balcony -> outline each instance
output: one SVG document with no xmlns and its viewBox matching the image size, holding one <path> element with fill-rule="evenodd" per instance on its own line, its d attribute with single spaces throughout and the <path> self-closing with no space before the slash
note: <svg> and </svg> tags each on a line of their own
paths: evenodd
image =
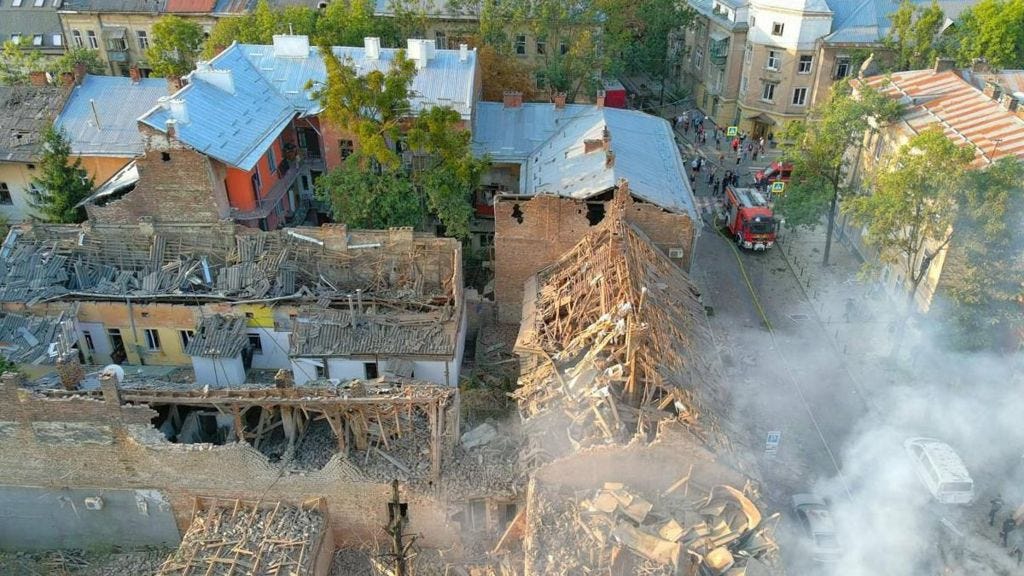
<svg viewBox="0 0 1024 576">
<path fill-rule="evenodd" d="M 299 158 L 294 161 L 282 161 L 281 167 L 284 171 L 281 177 L 270 189 L 266 195 L 259 198 L 259 204 L 255 210 L 243 211 L 231 207 L 231 218 L 235 220 L 257 220 L 265 218 L 272 213 L 297 178 L 304 164 Z"/>
<path fill-rule="evenodd" d="M 729 37 L 726 35 L 720 35 L 713 33 L 712 40 L 709 45 L 709 61 L 714 65 L 721 67 L 725 65 L 729 54 Z"/>
</svg>

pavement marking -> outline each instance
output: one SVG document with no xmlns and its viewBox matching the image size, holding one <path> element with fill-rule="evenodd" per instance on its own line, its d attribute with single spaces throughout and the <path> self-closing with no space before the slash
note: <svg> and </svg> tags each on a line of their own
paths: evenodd
<svg viewBox="0 0 1024 576">
<path fill-rule="evenodd" d="M 853 501 L 852 493 L 839 465 L 838 461 L 823 433 L 818 420 L 815 416 L 801 386 L 795 376 L 789 360 L 784 354 L 777 341 L 775 332 L 760 302 L 758 295 L 749 278 L 738 248 L 729 238 L 722 233 L 721 228 L 715 227 L 717 234 L 729 244 L 736 258 L 737 263 L 756 307 L 770 336 L 774 350 L 783 362 L 783 367 L 790 384 L 797 393 L 805 410 L 809 417 L 816 432 L 832 463 L 838 477 L 849 500 Z"/>
</svg>

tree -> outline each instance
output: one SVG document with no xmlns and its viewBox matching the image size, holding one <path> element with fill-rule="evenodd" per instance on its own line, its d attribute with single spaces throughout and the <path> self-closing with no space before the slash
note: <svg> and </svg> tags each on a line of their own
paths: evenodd
<svg viewBox="0 0 1024 576">
<path fill-rule="evenodd" d="M 868 87 L 863 88 L 857 95 L 853 94 L 847 82 L 834 84 L 828 99 L 819 103 L 809 112 L 808 120 L 789 123 L 782 136 L 784 161 L 793 163 L 792 177 L 776 206 L 789 225 L 808 227 L 820 224 L 822 216 L 827 213 L 826 245 L 824 250 L 823 265 L 828 266 L 837 206 L 841 197 L 848 193 L 849 149 L 862 139 L 870 121 L 884 123 L 899 115 L 900 104 Z"/>
<path fill-rule="evenodd" d="M 358 151 L 348 157 L 340 167 L 329 172 L 317 180 L 316 193 L 318 198 L 330 204 L 333 217 L 336 221 L 343 222 L 354 228 L 384 228 L 396 226 L 418 226 L 422 223 L 424 212 L 421 198 L 415 191 L 413 182 L 397 171 L 368 169 L 371 160 Z"/>
<path fill-rule="evenodd" d="M 613 61 L 610 65 L 621 70 L 641 71 L 660 81 L 662 105 L 664 101 L 664 89 L 667 78 L 671 75 L 679 54 L 670 47 L 670 38 L 675 30 L 690 27 L 697 13 L 685 4 L 674 0 L 644 0 L 625 2 L 618 0 L 602 0 L 602 10 L 607 16 L 603 25 L 605 41 L 613 49 L 619 46 L 619 53 L 609 55 Z M 615 60 L 621 61 L 616 67 Z"/>
<path fill-rule="evenodd" d="M 907 70 L 928 68 L 934 65 L 935 57 L 940 54 L 938 42 L 940 32 L 945 21 L 945 16 L 935 0 L 928 6 L 917 6 L 910 0 L 902 0 L 899 9 L 890 16 L 891 25 L 886 44 L 894 50 L 896 58 L 894 62 L 895 70 Z"/>
<path fill-rule="evenodd" d="M 74 69 L 77 64 L 85 64 L 87 74 L 101 75 L 106 72 L 106 65 L 100 57 L 98 51 L 81 47 L 75 47 L 69 49 L 60 57 L 52 61 L 48 64 L 47 69 L 53 75 L 58 77 L 65 73 L 73 73 Z"/>
<path fill-rule="evenodd" d="M 319 12 L 304 6 L 289 6 L 279 9 L 271 7 L 267 0 L 259 0 L 253 11 L 245 15 L 218 19 L 206 41 L 203 53 L 203 58 L 211 58 L 235 42 L 247 44 L 272 44 L 274 34 L 287 34 L 304 35 L 314 39 L 321 18 Z"/>
<path fill-rule="evenodd" d="M 1024 241 L 1024 231 L 1019 224 L 1024 213 L 1024 163 L 1013 157 L 1005 157 L 986 169 L 967 172 L 965 179 L 964 194 L 959 203 L 960 211 L 955 225 L 957 238 L 943 266 L 943 289 L 941 293 L 945 315 L 943 329 L 950 345 L 961 350 L 1005 350 L 1019 341 L 1024 322 L 1024 308 L 1021 297 L 1024 286 L 1024 260 L 1019 249 Z"/>
<path fill-rule="evenodd" d="M 944 135 L 940 129 L 933 129 L 916 135 L 900 148 L 888 164 L 875 174 L 872 192 L 852 199 L 846 204 L 854 222 L 866 228 L 865 242 L 877 249 L 880 261 L 895 266 L 906 285 L 906 314 L 899 323 L 892 354 L 896 354 L 903 338 L 907 319 L 913 308 L 919 285 L 927 276 L 934 258 L 948 246 L 954 234 L 958 203 L 963 188 L 965 170 L 973 158 L 973 149 L 959 146 Z"/>
<path fill-rule="evenodd" d="M 531 100 L 534 96 L 533 79 L 531 73 L 522 62 L 499 53 L 493 46 L 477 42 L 477 59 L 481 74 L 482 94 L 481 98 L 486 101 L 501 101 L 505 91 L 516 91 L 522 93 L 524 100 Z"/>
<path fill-rule="evenodd" d="M 40 190 L 36 200 L 31 202 L 33 208 L 39 212 L 45 221 L 55 223 L 77 223 L 85 220 L 85 210 L 75 206 L 88 196 L 93 188 L 93 182 L 86 171 L 81 165 L 81 158 L 76 158 L 74 162 L 70 162 L 71 148 L 61 131 L 50 125 L 45 130 L 43 136 L 43 155 L 40 168 L 40 176 L 33 181 Z"/>
<path fill-rule="evenodd" d="M 1024 68 L 1024 0 L 981 0 L 962 13 L 955 27 L 958 60 L 961 64 L 969 66 L 977 59 L 982 58 L 993 67 L 1001 69 L 1013 69 Z"/>
<path fill-rule="evenodd" d="M 155 75 L 174 77 L 184 76 L 193 70 L 204 40 L 204 32 L 199 24 L 174 15 L 166 15 L 157 20 L 153 25 L 151 43 L 146 52 Z"/>
<path fill-rule="evenodd" d="M 342 46 L 362 46 L 365 37 L 380 37 L 385 44 L 391 44 L 398 41 L 390 20 L 375 15 L 375 3 L 371 0 L 350 0 L 346 2 L 330 2 L 318 21 L 315 41 L 319 45 Z"/>
<path fill-rule="evenodd" d="M 8 40 L 3 43 L 3 48 L 0 54 L 0 85 L 16 85 L 28 83 L 30 72 L 43 70 L 42 57 L 37 51 L 30 49 L 23 49 L 19 43 Z"/>
</svg>

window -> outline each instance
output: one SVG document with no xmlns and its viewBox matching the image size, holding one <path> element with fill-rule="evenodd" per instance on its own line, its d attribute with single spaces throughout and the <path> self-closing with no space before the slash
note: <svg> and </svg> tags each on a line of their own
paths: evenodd
<svg viewBox="0 0 1024 576">
<path fill-rule="evenodd" d="M 254 354 L 262 355 L 263 353 L 262 341 L 259 334 L 253 333 L 247 334 L 248 342 L 250 348 Z"/>
<path fill-rule="evenodd" d="M 8 186 L 6 182 L 0 182 L 0 204 L 7 205 L 13 204 L 13 200 Z"/>
<path fill-rule="evenodd" d="M 127 50 L 127 41 L 123 38 L 111 38 L 106 41 L 108 50 L 123 52 Z"/>
<path fill-rule="evenodd" d="M 744 51 L 744 65 L 750 65 L 752 58 L 752 45 L 746 44 Z"/>
<path fill-rule="evenodd" d="M 839 57 L 836 62 L 836 66 L 835 79 L 839 79 L 847 77 L 850 73 L 851 63 L 849 57 Z"/>
<path fill-rule="evenodd" d="M 796 106 L 802 106 L 806 105 L 806 100 L 808 88 L 804 87 L 801 88 L 795 88 L 793 93 L 792 104 Z"/>
<path fill-rule="evenodd" d="M 778 71 L 780 66 L 780 59 L 779 52 L 774 50 L 769 50 L 766 65 L 766 69 L 773 71 Z"/>
<path fill-rule="evenodd" d="M 799 57 L 798 70 L 798 74 L 807 74 L 811 73 L 812 68 L 813 56 L 809 55 L 802 55 Z"/>
<path fill-rule="evenodd" d="M 253 191 L 258 197 L 262 189 L 262 182 L 259 171 L 257 167 L 254 171 L 251 177 L 251 182 Z"/>
<path fill-rule="evenodd" d="M 784 29 L 784 23 L 773 22 L 772 29 L 772 36 L 782 36 Z"/>
<path fill-rule="evenodd" d="M 37 34 L 33 36 L 33 43 L 32 41 L 33 46 L 42 46 L 43 44 L 43 35 L 41 34 Z"/>
<path fill-rule="evenodd" d="M 52 37 L 52 42 L 53 46 L 62 46 L 63 44 L 63 38 L 61 34 L 53 34 Z"/>
<path fill-rule="evenodd" d="M 44 5 L 45 1 L 46 0 L 34 0 L 34 4 L 32 4 L 36 7 L 41 7 Z"/>
<path fill-rule="evenodd" d="M 466 517 L 467 521 L 467 526 L 462 527 L 472 530 L 482 530 L 485 528 L 486 516 L 486 505 L 484 499 L 475 499 L 469 501 Z"/>
<path fill-rule="evenodd" d="M 446 33 L 441 31 L 435 31 L 435 47 L 438 49 L 443 49 L 447 48 Z"/>
<path fill-rule="evenodd" d="M 762 90 L 761 100 L 765 102 L 773 102 L 774 100 L 775 90 L 778 84 L 774 82 L 764 82 Z"/>
<path fill-rule="evenodd" d="M 526 55 L 526 39 L 525 35 L 517 35 L 515 45 L 515 53 L 518 55 Z"/>
<path fill-rule="evenodd" d="M 194 331 L 190 330 L 179 330 L 179 336 L 181 344 L 181 347 L 183 351 L 187 348 L 190 342 L 194 337 Z"/>
<path fill-rule="evenodd" d="M 22 3 L 22 0 L 13 0 L 12 5 L 12 7 L 20 7 Z"/>
<path fill-rule="evenodd" d="M 543 89 L 547 87 L 547 80 L 546 71 L 542 70 L 538 70 L 535 74 L 535 82 L 538 89 Z"/>
<path fill-rule="evenodd" d="M 94 342 L 91 333 L 88 331 L 83 331 L 83 338 L 85 342 L 87 350 L 91 352 L 95 352 Z"/>
<path fill-rule="evenodd" d="M 885 150 L 885 143 L 884 139 L 880 134 L 876 134 L 875 137 L 876 138 L 874 150 L 874 158 L 876 161 L 881 158 Z"/>
<path fill-rule="evenodd" d="M 739 89 L 740 94 L 745 94 L 747 90 L 748 84 L 748 79 L 745 75 L 741 77 Z"/>
<path fill-rule="evenodd" d="M 545 54 L 546 48 L 546 41 L 542 38 L 538 38 L 536 42 L 536 53 L 540 55 Z"/>
<path fill-rule="evenodd" d="M 338 145 L 340 157 L 343 161 L 349 157 L 353 153 L 354 149 L 354 142 L 350 140 L 343 139 L 338 141 Z"/>
<path fill-rule="evenodd" d="M 87 30 L 88 45 L 90 49 L 98 49 L 98 41 L 96 36 L 95 31 Z"/>
<path fill-rule="evenodd" d="M 319 380 L 319 379 L 323 379 L 327 377 L 326 369 L 323 365 L 319 364 L 314 365 L 315 371 L 315 378 Z"/>
<path fill-rule="evenodd" d="M 749 19 L 749 27 L 751 28 L 755 28 L 756 26 L 756 17 L 752 15 L 751 15 Z"/>
<path fill-rule="evenodd" d="M 19 34 L 12 34 L 10 38 L 10 41 L 14 44 L 20 44 L 21 39 L 21 35 Z"/>
<path fill-rule="evenodd" d="M 149 41 L 148 36 L 146 31 L 142 30 L 138 30 L 136 33 L 137 37 L 138 46 L 140 50 L 148 49 L 149 45 Z"/>
<path fill-rule="evenodd" d="M 83 47 L 83 42 L 81 32 L 76 29 L 72 31 L 73 42 L 76 47 Z"/>
<path fill-rule="evenodd" d="M 702 65 L 703 57 L 703 51 L 701 48 L 697 48 L 694 53 L 694 66 L 696 69 L 700 69 Z"/>
<path fill-rule="evenodd" d="M 153 329 L 145 329 L 145 338 L 148 351 L 160 351 L 160 343 L 159 334 L 157 330 Z"/>
<path fill-rule="evenodd" d="M 267 159 L 269 167 L 270 173 L 272 174 L 276 173 L 277 169 L 277 165 L 276 156 L 273 146 L 272 144 L 267 153 Z"/>
<path fill-rule="evenodd" d="M 365 378 L 369 380 L 370 379 L 375 379 L 379 377 L 378 364 L 375 362 L 366 362 L 364 364 Z"/>
</svg>

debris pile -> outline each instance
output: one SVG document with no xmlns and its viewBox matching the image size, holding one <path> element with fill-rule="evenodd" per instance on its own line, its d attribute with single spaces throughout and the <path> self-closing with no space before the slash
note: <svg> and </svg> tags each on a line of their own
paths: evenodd
<svg viewBox="0 0 1024 576">
<path fill-rule="evenodd" d="M 284 574 L 295 576 L 324 576 L 316 572 L 322 554 L 330 555 L 333 547 L 325 538 L 328 534 L 323 500 L 314 500 L 298 508 L 280 503 L 266 508 L 254 502 L 214 500 L 205 505 L 198 501 L 190 527 L 177 550 L 167 558 L 155 576 L 224 576 L 229 574 L 237 576 L 256 576 Z"/>
<path fill-rule="evenodd" d="M 621 483 L 607 482 L 600 488 L 566 501 L 556 492 L 547 492 L 532 501 L 538 505 L 537 515 L 531 510 L 527 532 L 526 573 L 551 575 L 589 573 L 664 575 L 687 574 L 743 576 L 751 559 L 771 561 L 777 548 L 771 537 L 778 515 L 763 521 L 759 510 L 744 493 L 730 486 L 722 485 L 712 488 L 704 498 L 673 495 L 681 487 L 688 489 L 686 477 L 656 499 L 648 499 Z"/>
</svg>

